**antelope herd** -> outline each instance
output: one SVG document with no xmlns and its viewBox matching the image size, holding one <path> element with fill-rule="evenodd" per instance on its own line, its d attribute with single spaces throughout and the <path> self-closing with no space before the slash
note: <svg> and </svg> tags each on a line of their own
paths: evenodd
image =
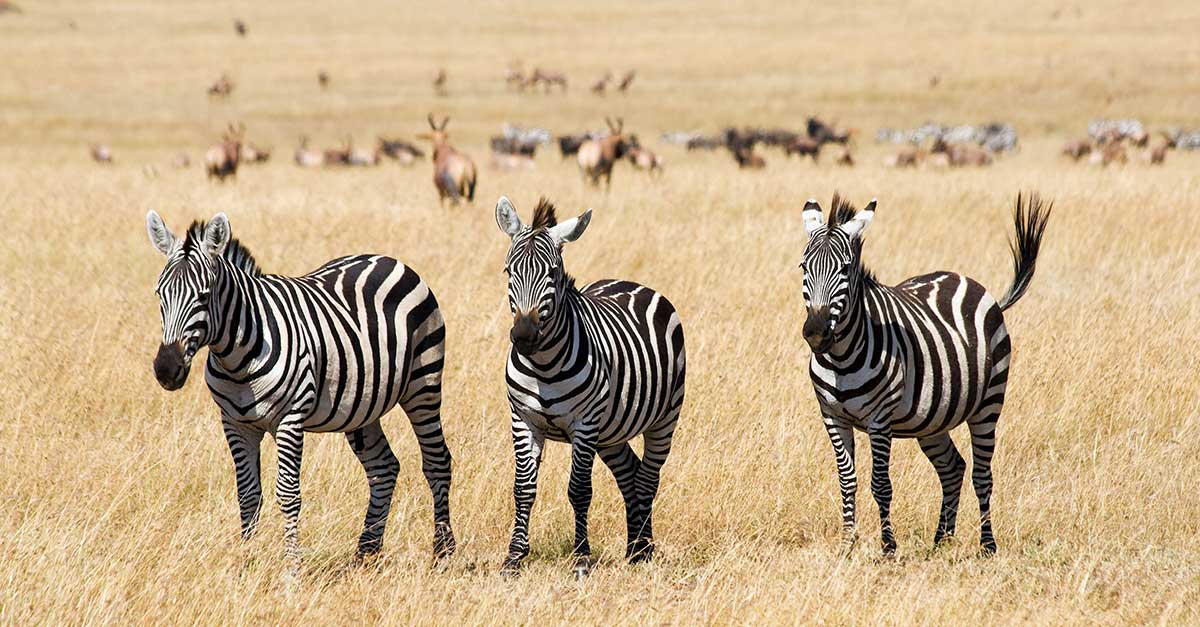
<svg viewBox="0 0 1200 627">
<path fill-rule="evenodd" d="M 505 126 L 501 135 L 491 137 L 488 164 L 494 170 L 511 171 L 536 169 L 536 152 L 540 146 L 556 142 L 563 161 L 573 157 L 584 182 L 611 188 L 614 165 L 626 160 L 632 168 L 655 175 L 663 173 L 665 160 L 625 130 L 623 117 L 605 118 L 607 129 L 552 134 L 546 129 Z M 858 162 L 854 154 L 857 131 L 808 116 L 801 128 L 726 127 L 719 135 L 705 135 L 697 131 L 664 133 L 663 143 L 683 145 L 687 151 L 726 149 L 740 169 L 754 170 L 766 168 L 768 162 L 758 147 L 779 148 L 784 156 L 851 167 Z M 883 165 L 894 168 L 935 168 L 985 167 L 994 163 L 999 155 L 1016 149 L 1016 131 L 1006 124 L 947 126 L 928 123 L 911 130 L 879 129 L 875 141 L 905 145 L 883 158 Z M 1060 153 L 1071 161 L 1103 166 L 1127 164 L 1132 155 L 1151 165 L 1161 165 L 1172 150 L 1200 148 L 1200 133 L 1181 130 L 1162 131 L 1156 140 L 1135 120 L 1097 121 L 1089 124 L 1089 137 L 1067 141 Z M 293 156 L 294 165 L 303 168 L 371 167 L 380 165 L 385 158 L 407 167 L 426 158 L 425 151 L 404 139 L 379 136 L 372 148 L 357 146 L 349 136 L 334 148 L 312 149 L 308 135 L 301 135 Z M 450 144 L 446 130 L 448 115 L 438 124 L 431 113 L 427 120 L 431 130 L 416 136 L 432 143 L 433 182 L 441 204 L 473 201 L 477 182 L 475 160 Z M 203 161 L 208 179 L 222 182 L 236 178 L 240 167 L 270 161 L 273 149 L 245 140 L 245 124 L 230 124 L 219 140 L 205 151 Z M 520 92 L 567 93 L 569 82 L 567 73 L 537 65 L 527 72 L 521 62 L 514 62 L 503 75 L 507 85 Z M 638 73 L 632 69 L 619 75 L 607 69 L 589 87 L 593 94 L 628 93 Z M 230 99 L 237 85 L 228 73 L 222 73 L 206 90 L 212 99 Z M 114 164 L 113 149 L 105 143 L 90 144 L 89 154 L 96 163 Z M 439 66 L 431 81 L 435 96 L 448 97 L 448 69 Z M 328 90 L 332 81 L 327 69 L 317 70 L 318 88 Z M 190 168 L 191 157 L 183 151 L 170 163 L 177 168 Z M 246 38 L 249 27 L 240 19 L 233 22 L 236 35 Z M 0 9 L 14 5 L 0 0 Z"/>
</svg>

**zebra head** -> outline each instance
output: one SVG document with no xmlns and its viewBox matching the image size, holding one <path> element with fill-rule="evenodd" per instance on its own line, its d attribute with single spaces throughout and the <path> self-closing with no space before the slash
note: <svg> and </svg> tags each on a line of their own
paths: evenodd
<svg viewBox="0 0 1200 627">
<path fill-rule="evenodd" d="M 804 270 L 803 293 L 808 316 L 803 327 L 803 336 L 815 353 L 825 353 L 832 346 L 836 329 L 852 298 L 860 297 L 856 292 L 863 271 L 860 261 L 863 232 L 873 218 L 876 203 L 874 199 L 862 210 L 856 212 L 852 206 L 835 195 L 829 221 L 825 222 L 822 209 L 816 200 L 810 199 L 803 209 L 804 226 L 810 238 L 800 267 Z"/>
<path fill-rule="evenodd" d="M 563 267 L 562 248 L 564 243 L 574 241 L 580 237 L 590 222 L 591 209 L 576 217 L 558 224 L 553 205 L 544 198 L 538 203 L 531 226 L 523 224 L 511 202 L 505 197 L 500 197 L 496 209 L 496 218 L 499 229 L 513 239 L 506 259 L 505 272 L 508 276 L 508 299 L 514 322 L 510 335 L 515 350 L 521 355 L 529 356 L 535 353 L 546 336 L 546 331 L 553 326 L 554 319 L 572 282 Z"/>
<path fill-rule="evenodd" d="M 167 260 L 159 278 L 156 291 L 159 297 L 162 322 L 162 342 L 153 363 L 156 379 L 165 390 L 172 391 L 181 388 L 186 381 L 193 357 L 200 347 L 209 343 L 210 320 L 214 317 L 210 309 L 210 296 L 215 278 L 218 261 L 230 239 L 230 225 L 224 213 L 218 213 L 208 224 L 196 223 L 182 240 L 171 233 L 157 213 L 151 210 L 147 216 L 147 229 L 152 244 Z"/>
</svg>

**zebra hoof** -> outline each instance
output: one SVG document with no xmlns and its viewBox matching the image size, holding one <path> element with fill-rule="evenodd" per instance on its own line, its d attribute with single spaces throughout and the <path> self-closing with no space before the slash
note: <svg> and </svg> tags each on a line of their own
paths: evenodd
<svg viewBox="0 0 1200 627">
<path fill-rule="evenodd" d="M 891 543 L 885 543 L 882 547 L 882 557 L 885 559 L 895 559 L 897 550 L 897 545 L 893 542 Z"/>
<path fill-rule="evenodd" d="M 983 543 L 978 554 L 979 558 L 989 558 L 994 556 L 997 552 L 997 547 L 995 542 L 987 542 Z"/>
<path fill-rule="evenodd" d="M 451 556 L 454 552 L 456 548 L 456 543 L 451 528 L 445 524 L 439 524 L 435 530 L 433 550 L 435 559 L 442 560 Z"/>
<path fill-rule="evenodd" d="M 654 547 L 652 541 L 648 538 L 640 538 L 631 543 L 627 551 L 627 559 L 630 564 L 637 564 L 649 562 L 653 559 Z"/>
<path fill-rule="evenodd" d="M 519 559 L 515 559 L 511 558 L 506 559 L 499 573 L 501 578 L 509 581 L 514 580 L 520 577 L 521 563 Z"/>
</svg>

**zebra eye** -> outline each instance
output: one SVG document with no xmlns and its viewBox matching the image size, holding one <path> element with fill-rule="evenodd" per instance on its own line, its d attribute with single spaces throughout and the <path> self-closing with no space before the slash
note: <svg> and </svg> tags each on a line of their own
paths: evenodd
<svg viewBox="0 0 1200 627">
<path fill-rule="evenodd" d="M 210 293 L 209 291 L 200 291 L 197 295 L 197 299 L 199 303 L 203 304 L 207 303 L 209 299 Z"/>
</svg>

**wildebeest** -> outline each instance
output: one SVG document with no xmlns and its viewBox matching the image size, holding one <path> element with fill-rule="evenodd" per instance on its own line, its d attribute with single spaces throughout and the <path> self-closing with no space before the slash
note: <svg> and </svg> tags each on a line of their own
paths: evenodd
<svg viewBox="0 0 1200 627">
<path fill-rule="evenodd" d="M 810 117 L 807 121 L 807 126 L 806 128 L 808 136 L 820 144 L 830 143 L 845 144 L 852 138 L 853 131 L 837 129 L 827 124 L 815 117 Z"/>
<path fill-rule="evenodd" d="M 690 151 L 697 150 L 715 150 L 724 146 L 724 141 L 719 137 L 700 135 L 686 140 L 685 146 L 686 150 Z"/>
<path fill-rule="evenodd" d="M 491 137 L 490 144 L 493 152 L 500 154 L 515 155 L 520 155 L 530 158 L 534 157 L 539 144 L 536 140 L 532 141 L 526 138 L 500 135 Z"/>
<path fill-rule="evenodd" d="M 580 134 L 578 135 L 562 135 L 558 136 L 558 142 L 563 160 L 569 157 L 577 155 L 582 144 L 590 139 L 589 134 Z"/>
<path fill-rule="evenodd" d="M 821 143 L 810 137 L 801 137 L 797 137 L 789 143 L 785 145 L 784 151 L 787 156 L 797 155 L 802 158 L 806 156 L 810 156 L 815 164 L 818 160 L 821 147 Z"/>
<path fill-rule="evenodd" d="M 765 167 L 765 160 L 759 155 L 754 152 L 752 147 L 744 146 L 740 146 L 733 150 L 733 155 L 740 168 L 747 169 L 761 169 Z"/>
<path fill-rule="evenodd" d="M 308 148 L 309 140 L 308 136 L 301 136 L 299 145 L 294 154 L 294 160 L 296 164 L 302 167 L 319 167 L 324 165 L 324 153 L 317 150 L 312 150 Z"/>
<path fill-rule="evenodd" d="M 623 119 L 618 117 L 615 122 L 609 118 L 605 119 L 611 133 L 607 137 L 586 140 L 580 147 L 577 156 L 577 162 L 581 171 L 586 179 L 593 185 L 598 185 L 601 178 L 605 179 L 606 187 L 610 187 L 613 164 L 625 156 L 630 146 L 629 140 L 623 133 Z"/>
<path fill-rule="evenodd" d="M 205 161 L 207 176 L 210 180 L 214 177 L 223 183 L 228 176 L 235 178 L 241 158 L 241 154 L 245 129 L 245 124 L 240 124 L 236 127 L 230 124 L 220 143 L 210 147 L 205 154 Z"/>
<path fill-rule="evenodd" d="M 90 154 L 94 161 L 99 163 L 110 164 L 113 162 L 113 156 L 111 148 L 109 146 L 102 144 L 93 144 L 90 148 Z"/>
<path fill-rule="evenodd" d="M 457 204 L 464 195 L 468 201 L 473 201 L 477 178 L 476 166 L 469 156 L 454 149 L 448 142 L 448 134 L 445 130 L 450 118 L 446 116 L 440 125 L 436 124 L 432 112 L 427 118 L 432 132 L 420 134 L 419 138 L 431 141 L 433 145 L 434 172 L 433 181 L 439 195 L 439 204 L 443 204 L 446 198 L 450 198 L 452 204 Z"/>
<path fill-rule="evenodd" d="M 418 159 L 424 159 L 425 153 L 420 148 L 406 141 L 395 139 L 389 139 L 382 137 L 378 137 L 377 142 L 378 150 L 384 155 L 405 165 L 411 164 Z"/>
<path fill-rule="evenodd" d="M 208 88 L 207 92 L 210 97 L 219 97 L 223 98 L 229 96 L 233 91 L 235 84 L 228 74 L 223 74 Z"/>
</svg>

